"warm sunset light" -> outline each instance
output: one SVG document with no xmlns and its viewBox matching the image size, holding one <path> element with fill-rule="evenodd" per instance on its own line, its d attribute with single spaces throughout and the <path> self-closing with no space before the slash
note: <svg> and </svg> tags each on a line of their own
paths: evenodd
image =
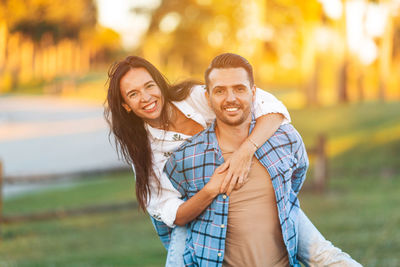
<svg viewBox="0 0 400 267">
<path fill-rule="evenodd" d="M 140 267 L 227 266 L 297 266 L 396 267 L 400 266 L 400 87 L 400 0 L 0 0 L 0 266 L 136 266 Z"/>
</svg>

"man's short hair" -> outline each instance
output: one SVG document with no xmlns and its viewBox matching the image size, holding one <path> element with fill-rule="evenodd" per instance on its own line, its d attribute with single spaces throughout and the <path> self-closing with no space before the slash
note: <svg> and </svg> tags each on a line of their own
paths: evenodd
<svg viewBox="0 0 400 267">
<path fill-rule="evenodd" d="M 229 68 L 243 68 L 247 73 L 250 84 L 250 86 L 253 86 L 254 84 L 253 69 L 251 65 L 246 59 L 239 55 L 231 53 L 224 53 L 215 57 L 205 72 L 205 81 L 207 89 L 208 91 L 209 83 L 210 83 L 209 76 L 210 72 L 214 69 Z"/>
</svg>

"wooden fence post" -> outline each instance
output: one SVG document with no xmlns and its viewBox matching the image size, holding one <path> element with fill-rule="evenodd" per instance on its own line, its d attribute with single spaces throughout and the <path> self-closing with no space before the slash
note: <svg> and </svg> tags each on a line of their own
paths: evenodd
<svg viewBox="0 0 400 267">
<path fill-rule="evenodd" d="M 320 193 L 324 192 L 326 190 L 327 178 L 327 165 L 326 144 L 326 139 L 324 135 L 320 134 L 318 137 L 316 146 L 315 150 L 316 154 L 315 155 L 314 180 L 314 186 L 316 191 Z"/>
</svg>

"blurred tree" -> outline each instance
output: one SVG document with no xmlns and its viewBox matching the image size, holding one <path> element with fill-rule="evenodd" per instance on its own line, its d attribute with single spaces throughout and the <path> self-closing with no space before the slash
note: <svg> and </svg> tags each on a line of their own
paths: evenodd
<svg viewBox="0 0 400 267">
<path fill-rule="evenodd" d="M 344 39 L 344 45 L 343 54 L 339 61 L 341 61 L 339 67 L 338 75 L 337 94 L 338 102 L 343 103 L 348 102 L 348 76 L 349 58 L 349 54 L 346 35 L 347 37 L 346 20 L 348 15 L 345 8 L 346 0 L 341 0 L 343 4 L 344 8 L 343 9 L 343 13 L 340 19 L 339 24 L 340 32 Z M 360 96 L 363 95 L 363 89 L 361 81 L 362 81 L 362 75 L 358 79 L 359 92 Z"/>
<path fill-rule="evenodd" d="M 157 9 L 152 12 L 150 26 L 142 44 L 141 51 L 146 58 L 158 65 L 164 67 L 167 74 L 174 75 L 178 72 L 181 74 L 195 73 L 199 74 L 203 72 L 212 57 L 223 51 L 233 51 L 237 46 L 239 41 L 237 33 L 242 23 L 242 19 L 244 15 L 240 0 L 217 0 L 213 1 L 207 0 L 164 0 Z"/>
<path fill-rule="evenodd" d="M 235 0 L 163 0 L 159 6 L 151 12 L 151 22 L 140 49 L 140 53 L 155 64 L 163 69 L 168 77 L 177 77 L 190 74 L 202 79 L 202 74 L 212 58 L 219 53 L 226 52 L 233 52 L 238 53 L 249 59 L 255 67 L 257 79 L 262 85 L 278 83 L 287 84 L 291 86 L 300 84 L 302 76 L 307 97 L 310 103 L 317 102 L 317 88 L 315 69 L 316 63 L 314 30 L 320 24 L 322 11 L 319 3 L 315 0 L 299 3 L 294 0 L 255 0 L 251 1 Z"/>
<path fill-rule="evenodd" d="M 63 90 L 57 83 L 62 83 L 66 80 L 73 86 L 77 76 L 87 73 L 93 65 L 100 65 L 104 62 L 108 63 L 113 59 L 115 51 L 121 50 L 119 35 L 115 31 L 97 25 L 97 9 L 95 0 L 83 0 L 79 1 L 71 0 L 1 0 L 0 5 L 0 36 L 3 40 L 0 44 L 0 84 L 3 90 L 13 90 L 21 83 L 40 82 L 44 80 L 56 84 L 48 88 L 61 88 L 56 90 L 50 89 L 49 91 L 59 92 Z"/>
<path fill-rule="evenodd" d="M 96 24 L 97 16 L 96 6 L 93 0 L 68 1 L 66 0 L 27 0 L 23 1 L 13 0 L 4 0 L 4 4 L 7 11 L 6 18 L 9 23 L 10 32 L 19 32 L 30 37 L 34 42 L 39 42 L 45 34 L 50 34 L 55 42 L 64 38 L 73 39 L 78 39 L 81 31 L 85 29 L 93 29 Z"/>
<path fill-rule="evenodd" d="M 380 47 L 379 62 L 379 96 L 380 100 L 384 100 L 387 96 L 388 82 L 389 84 L 391 70 L 392 70 L 393 44 L 394 39 L 393 38 L 393 33 L 394 29 L 393 25 L 394 19 L 393 21 L 393 17 L 390 13 L 387 17 L 386 24 L 383 35 L 379 43 Z M 389 2 L 385 0 L 380 0 L 381 3 L 386 4 Z"/>
<path fill-rule="evenodd" d="M 108 66 L 109 62 L 110 62 L 115 60 L 116 54 L 120 51 L 121 47 L 121 40 L 120 36 L 117 32 L 112 29 L 104 27 L 97 25 L 94 33 L 90 31 L 83 31 L 81 35 L 81 39 L 91 47 L 96 53 L 95 57 L 96 61 L 101 62 L 105 62 Z"/>
<path fill-rule="evenodd" d="M 290 60 L 293 62 L 291 68 L 300 75 L 300 83 L 306 97 L 307 105 L 318 105 L 319 75 L 322 58 L 318 54 L 318 49 L 316 41 L 316 29 L 321 25 L 323 16 L 321 6 L 317 1 L 305 1 L 300 4 L 294 0 L 276 0 L 272 1 L 266 1 L 268 10 L 267 22 L 275 28 L 275 35 L 270 42 L 277 54 L 277 61 L 275 66 L 279 66 L 286 67 L 278 69 L 286 80 L 294 75 L 288 75 L 287 70 L 287 65 Z"/>
</svg>

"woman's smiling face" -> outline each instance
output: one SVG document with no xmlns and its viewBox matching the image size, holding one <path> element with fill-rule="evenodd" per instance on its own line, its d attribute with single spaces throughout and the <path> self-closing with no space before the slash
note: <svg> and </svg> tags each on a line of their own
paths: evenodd
<svg viewBox="0 0 400 267">
<path fill-rule="evenodd" d="M 159 87 L 147 70 L 144 68 L 132 68 L 120 79 L 120 90 L 124 101 L 123 106 L 128 112 L 132 111 L 139 117 L 152 126 L 159 126 L 161 120 L 160 118 L 164 103 L 164 98 Z"/>
</svg>

